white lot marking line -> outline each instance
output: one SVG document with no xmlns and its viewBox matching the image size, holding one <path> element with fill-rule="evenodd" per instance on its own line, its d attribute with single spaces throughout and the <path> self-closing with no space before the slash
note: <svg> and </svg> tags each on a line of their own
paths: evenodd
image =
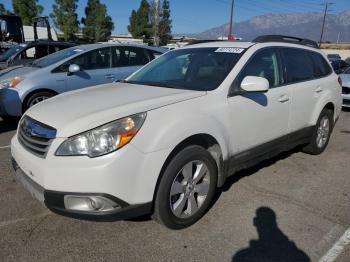
<svg viewBox="0 0 350 262">
<path fill-rule="evenodd" d="M 350 244 L 350 228 L 348 228 L 345 232 L 339 239 L 332 247 L 319 261 L 320 262 L 332 262 L 336 260 L 336 259 L 342 252 L 347 245 Z"/>
<path fill-rule="evenodd" d="M 10 145 L 6 145 L 8 146 L 0 146 L 0 149 L 5 149 L 10 148 Z"/>
<path fill-rule="evenodd" d="M 4 227 L 21 222 L 26 221 L 32 219 L 36 219 L 41 218 L 47 216 L 51 214 L 51 212 L 46 212 L 44 213 L 27 218 L 23 218 L 7 221 L 0 222 L 0 228 Z"/>
</svg>

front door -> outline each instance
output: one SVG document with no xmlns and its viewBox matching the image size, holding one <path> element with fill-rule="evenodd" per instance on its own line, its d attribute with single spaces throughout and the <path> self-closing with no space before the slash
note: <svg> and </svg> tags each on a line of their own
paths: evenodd
<svg viewBox="0 0 350 262">
<path fill-rule="evenodd" d="M 267 49 L 258 50 L 247 63 L 234 81 L 233 88 L 239 89 L 241 81 L 247 76 L 257 76 L 266 78 L 269 82 L 270 86 L 268 91 L 264 93 L 258 92 L 248 92 L 238 95 L 234 95 L 228 98 L 228 104 L 230 112 L 230 119 L 232 154 L 235 155 L 244 152 L 249 159 L 249 154 L 253 154 L 255 148 L 259 148 L 260 153 L 265 153 L 265 151 L 280 146 L 280 137 L 283 141 L 288 130 L 288 126 L 290 106 L 290 92 L 287 86 L 283 86 L 284 79 L 279 52 L 277 48 L 265 48 Z"/>
<path fill-rule="evenodd" d="M 73 74 L 67 73 L 66 77 L 67 87 L 67 91 L 69 91 L 87 87 L 97 85 L 114 82 L 115 78 L 111 71 L 111 61 L 110 48 L 108 47 L 106 48 L 101 48 L 90 51 L 72 59 L 64 66 L 68 73 L 68 68 L 70 64 L 74 64 L 79 65 L 80 71 Z"/>
</svg>

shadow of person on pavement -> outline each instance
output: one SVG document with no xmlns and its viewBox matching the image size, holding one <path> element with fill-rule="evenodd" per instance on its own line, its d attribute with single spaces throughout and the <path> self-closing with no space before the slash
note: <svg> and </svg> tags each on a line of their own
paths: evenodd
<svg viewBox="0 0 350 262">
<path fill-rule="evenodd" d="M 287 236 L 278 228 L 275 211 L 267 207 L 260 207 L 256 212 L 256 216 L 253 221 L 254 225 L 257 229 L 259 237 L 258 240 L 251 240 L 248 247 L 237 252 L 233 257 L 231 262 L 309 262 L 310 258 L 301 250 L 297 247 L 293 241 L 289 240 Z"/>
</svg>

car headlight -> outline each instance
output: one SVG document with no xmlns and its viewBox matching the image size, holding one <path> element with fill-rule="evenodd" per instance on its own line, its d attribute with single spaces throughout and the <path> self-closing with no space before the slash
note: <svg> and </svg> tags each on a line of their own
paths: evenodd
<svg viewBox="0 0 350 262">
<path fill-rule="evenodd" d="M 130 142 L 131 140 L 137 133 L 141 127 L 146 117 L 146 113 L 135 114 L 112 122 L 80 134 L 71 137 L 64 141 L 59 147 L 56 152 L 56 156 L 77 156 L 86 155 L 90 157 L 96 157 L 104 155 L 119 149 Z"/>
<path fill-rule="evenodd" d="M 7 88 L 15 88 L 23 79 L 23 77 L 11 77 L 13 78 L 9 78 L 2 80 L 0 80 L 0 89 Z"/>
</svg>

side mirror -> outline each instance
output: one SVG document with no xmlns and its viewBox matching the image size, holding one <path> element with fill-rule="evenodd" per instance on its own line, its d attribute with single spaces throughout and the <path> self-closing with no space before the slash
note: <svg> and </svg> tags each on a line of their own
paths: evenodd
<svg viewBox="0 0 350 262">
<path fill-rule="evenodd" d="M 269 88 L 269 83 L 267 79 L 263 77 L 251 76 L 246 76 L 241 83 L 240 87 L 245 91 L 250 92 L 267 92 Z"/>
<path fill-rule="evenodd" d="M 2 35 L 5 36 L 8 34 L 7 23 L 5 20 L 1 20 L 0 23 L 0 30 Z"/>
<path fill-rule="evenodd" d="M 80 66 L 76 64 L 73 64 L 69 65 L 68 71 L 68 75 L 71 75 L 80 71 Z"/>
</svg>

